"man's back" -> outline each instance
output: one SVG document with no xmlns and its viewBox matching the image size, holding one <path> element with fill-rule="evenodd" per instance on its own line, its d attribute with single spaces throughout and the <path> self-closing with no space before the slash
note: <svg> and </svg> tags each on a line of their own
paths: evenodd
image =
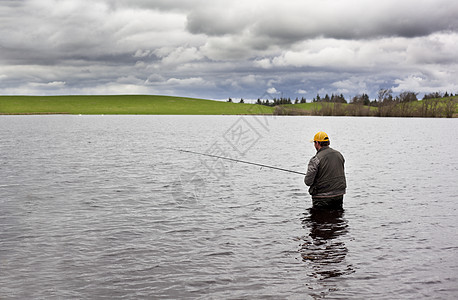
<svg viewBox="0 0 458 300">
<path fill-rule="evenodd" d="M 341 153 L 327 146 L 319 149 L 316 155 L 309 161 L 309 168 L 305 179 L 305 183 L 310 186 L 310 194 L 314 197 L 325 197 L 341 195 L 345 194 L 346 184 L 344 165 L 345 161 Z"/>
</svg>

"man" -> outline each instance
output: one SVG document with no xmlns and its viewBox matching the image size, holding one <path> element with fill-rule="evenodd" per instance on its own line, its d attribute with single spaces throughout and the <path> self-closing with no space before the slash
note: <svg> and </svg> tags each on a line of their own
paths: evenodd
<svg viewBox="0 0 458 300">
<path fill-rule="evenodd" d="M 318 132 L 312 141 L 317 151 L 316 155 L 310 159 L 304 181 L 307 186 L 310 186 L 309 191 L 312 197 L 313 208 L 320 209 L 342 209 L 343 197 L 346 191 L 346 181 L 344 167 L 345 160 L 341 153 L 329 147 L 330 143 L 328 135 L 324 132 Z"/>
</svg>

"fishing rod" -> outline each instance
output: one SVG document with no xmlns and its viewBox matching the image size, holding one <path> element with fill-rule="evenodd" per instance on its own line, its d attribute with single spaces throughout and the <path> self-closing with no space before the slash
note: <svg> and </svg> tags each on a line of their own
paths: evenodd
<svg viewBox="0 0 458 300">
<path fill-rule="evenodd" d="M 304 173 L 295 171 L 277 167 L 256 163 L 241 160 L 215 155 L 198 152 L 188 150 L 178 149 L 169 148 L 180 152 L 189 153 L 205 156 L 211 157 L 228 160 L 232 161 L 237 162 L 264 167 L 277 170 L 293 173 L 303 175 L 307 175 Z"/>
</svg>

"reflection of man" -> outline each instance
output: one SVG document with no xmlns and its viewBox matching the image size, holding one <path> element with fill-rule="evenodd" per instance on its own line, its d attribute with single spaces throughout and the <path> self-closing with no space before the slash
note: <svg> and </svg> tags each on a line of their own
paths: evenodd
<svg viewBox="0 0 458 300">
<path fill-rule="evenodd" d="M 330 143 L 328 135 L 324 132 L 318 132 L 312 140 L 317 151 L 316 155 L 310 159 L 304 181 L 307 186 L 310 186 L 309 191 L 312 197 L 313 208 L 321 209 L 342 209 L 343 197 L 346 191 L 346 181 L 344 167 L 345 160 L 341 153 L 329 147 Z"/>
<path fill-rule="evenodd" d="M 302 224 L 310 229 L 310 234 L 304 236 L 304 241 L 299 251 L 304 262 L 311 263 L 312 272 L 311 276 L 316 278 L 323 279 L 340 276 L 353 273 L 354 269 L 352 265 L 348 264 L 345 259 L 348 251 L 343 238 L 348 232 L 348 226 L 347 221 L 344 217 L 344 210 L 333 210 L 313 209 L 312 207 L 302 220 Z"/>
</svg>

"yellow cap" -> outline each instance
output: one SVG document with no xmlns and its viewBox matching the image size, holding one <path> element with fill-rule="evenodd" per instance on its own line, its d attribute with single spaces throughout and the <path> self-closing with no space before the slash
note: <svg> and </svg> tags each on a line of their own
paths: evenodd
<svg viewBox="0 0 458 300">
<path fill-rule="evenodd" d="M 316 141 L 321 142 L 329 141 L 329 137 L 328 136 L 325 132 L 321 131 L 317 133 L 316 133 L 314 137 L 311 141 L 312 142 Z"/>
</svg>

